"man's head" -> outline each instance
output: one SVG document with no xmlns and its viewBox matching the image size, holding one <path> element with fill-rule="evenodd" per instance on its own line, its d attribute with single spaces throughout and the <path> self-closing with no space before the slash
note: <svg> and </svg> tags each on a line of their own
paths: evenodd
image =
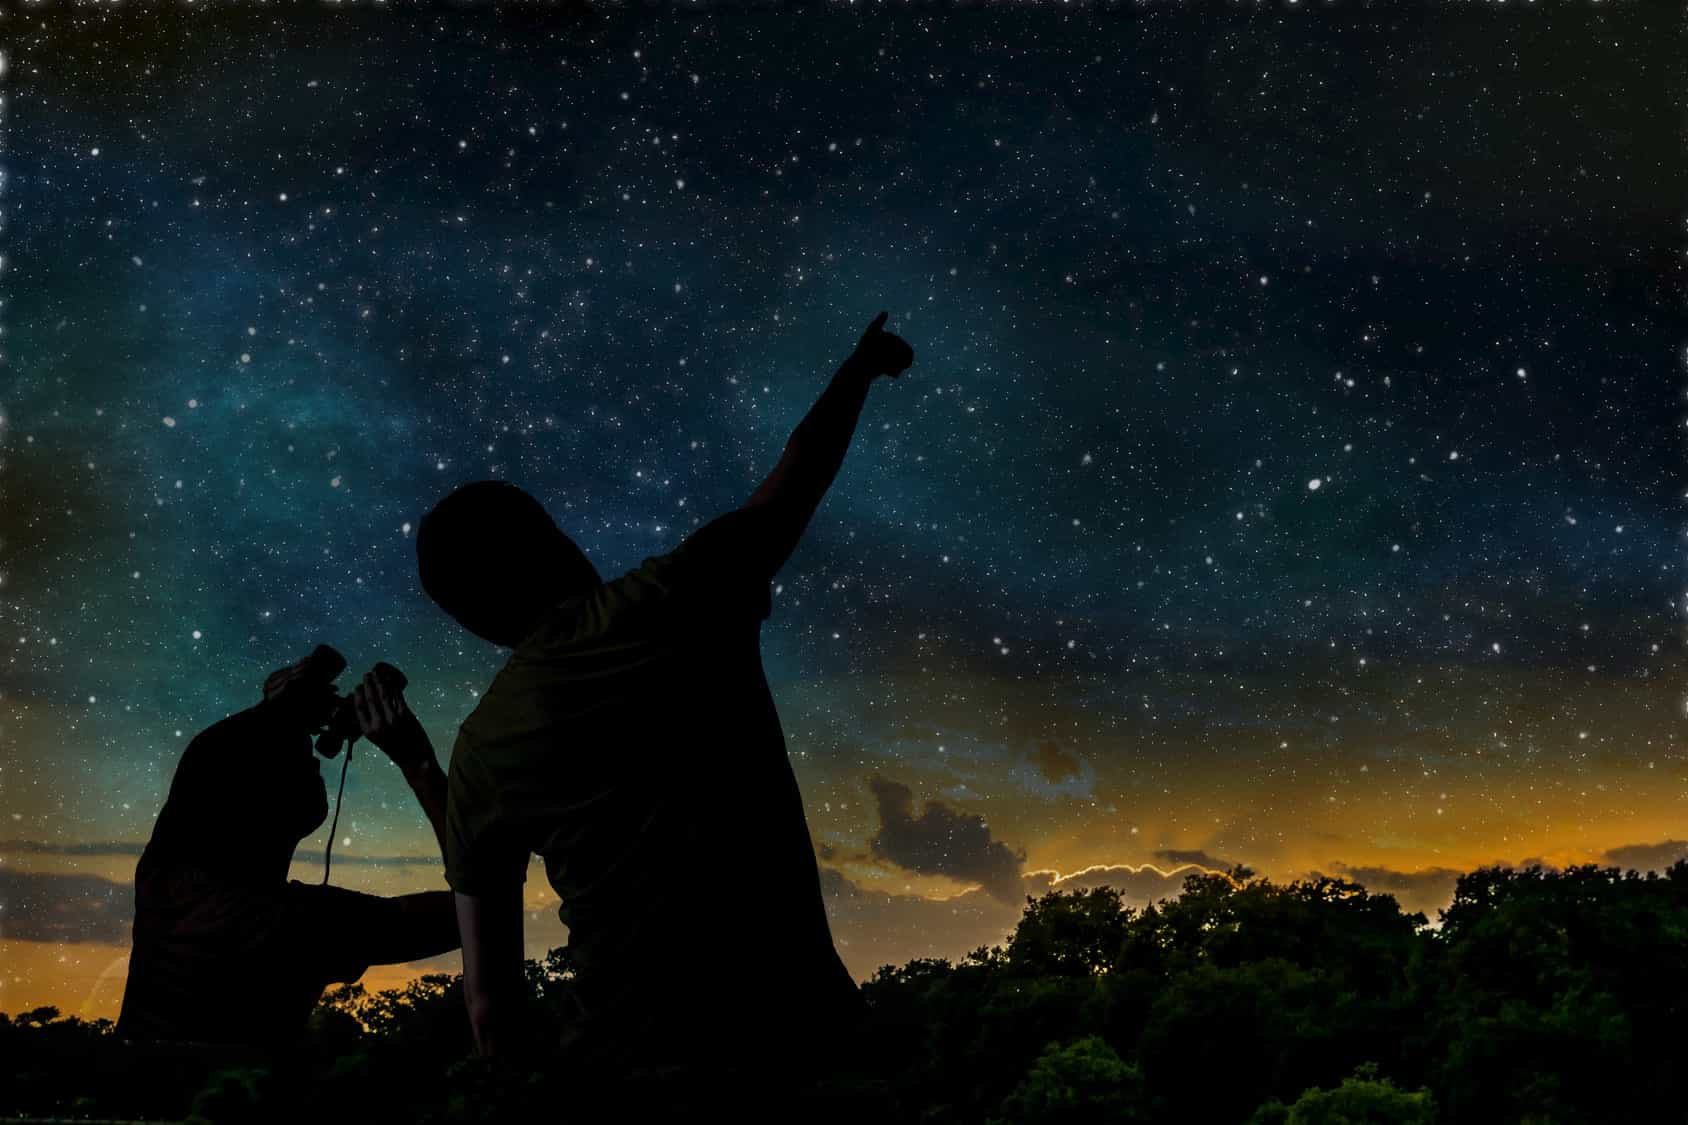
<svg viewBox="0 0 1688 1125">
<path fill-rule="evenodd" d="M 326 725 L 340 699 L 333 681 L 345 667 L 345 659 L 330 646 L 320 645 L 313 653 L 298 662 L 273 671 L 263 684 L 263 700 L 275 713 L 288 723 L 311 733 Z"/>
<path fill-rule="evenodd" d="M 419 523 L 416 544 L 420 581 L 426 593 L 464 627 L 495 644 L 514 648 L 533 629 L 540 615 L 555 602 L 602 582 L 595 568 L 569 537 L 562 532 L 537 500 L 509 482 L 488 480 L 462 485 L 439 502 Z"/>
</svg>

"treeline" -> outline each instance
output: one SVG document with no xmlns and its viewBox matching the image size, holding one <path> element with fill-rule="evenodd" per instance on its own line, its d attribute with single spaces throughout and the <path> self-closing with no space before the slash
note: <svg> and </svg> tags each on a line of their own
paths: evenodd
<svg viewBox="0 0 1688 1125">
<path fill-rule="evenodd" d="M 0 1112 L 222 1121 L 403 1119 L 421 1122 L 560 1120 L 602 1102 L 672 1113 L 703 1106 L 748 1118 L 776 1099 L 797 1119 L 936 1125 L 1192 1122 L 1262 1125 L 1354 1122 L 1549 1123 L 1688 1121 L 1688 860 L 1659 875 L 1599 867 L 1482 869 L 1462 877 L 1438 927 L 1351 882 L 1328 878 L 1277 885 L 1246 870 L 1188 876 L 1180 898 L 1137 910 L 1108 888 L 1030 898 L 1010 941 L 963 957 L 882 968 L 864 988 L 872 1013 L 860 1056 L 839 1061 L 825 1080 L 788 1090 L 752 1057 L 733 1075 L 568 1075 L 542 1051 L 492 1064 L 470 1057 L 459 978 L 440 974 L 379 994 L 348 985 L 324 996 L 302 1047 L 286 1055 L 201 1058 L 118 1045 L 107 1022 L 58 1018 L 51 1008 L 0 1020 Z M 565 950 L 528 964 L 533 1043 L 554 1042 L 561 1029 L 558 997 L 571 975 Z"/>
</svg>

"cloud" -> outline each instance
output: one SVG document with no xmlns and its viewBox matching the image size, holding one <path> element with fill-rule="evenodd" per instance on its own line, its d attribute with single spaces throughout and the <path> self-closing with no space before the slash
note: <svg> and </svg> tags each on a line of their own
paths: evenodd
<svg viewBox="0 0 1688 1125">
<path fill-rule="evenodd" d="M 444 861 L 440 855 L 347 855 L 333 854 L 331 866 L 435 866 L 444 868 Z M 321 866 L 322 856 L 302 852 L 295 855 L 293 862 Z"/>
<path fill-rule="evenodd" d="M 1200 849 L 1187 850 L 1171 849 L 1161 849 L 1152 853 L 1157 858 L 1178 865 L 1194 865 L 1218 872 L 1227 872 L 1236 865 L 1230 861 L 1218 858 Z"/>
<path fill-rule="evenodd" d="M 90 875 L 12 871 L 0 866 L 0 938 L 23 941 L 128 945 L 133 914 L 133 886 Z"/>
<path fill-rule="evenodd" d="M 1439 866 L 1409 872 L 1378 866 L 1351 866 L 1335 860 L 1331 865 L 1335 875 L 1360 884 L 1369 892 L 1389 894 L 1395 898 L 1404 912 L 1424 912 L 1430 919 L 1451 903 L 1457 882 L 1463 871 Z M 1314 870 L 1312 877 L 1322 877 L 1323 873 Z"/>
<path fill-rule="evenodd" d="M 1122 900 L 1126 905 L 1140 908 L 1165 899 L 1175 899 L 1181 894 L 1184 880 L 1188 875 L 1199 874 L 1187 864 L 1166 872 L 1149 863 L 1138 866 L 1119 864 L 1093 866 L 1063 875 L 1050 871 L 1031 872 L 1026 874 L 1027 893 L 1036 896 L 1050 890 L 1061 891 L 1087 890 L 1106 885 L 1119 892 Z"/>
<path fill-rule="evenodd" d="M 1611 864 L 1640 871 L 1664 871 L 1677 860 L 1688 856 L 1688 841 L 1668 839 L 1654 844 L 1629 844 L 1610 849 L 1603 854 L 1602 859 Z"/>
<path fill-rule="evenodd" d="M 134 899 L 133 883 L 118 883 L 99 876 L 76 873 L 26 872 L 0 865 L 0 940 L 129 945 Z M 138 854 L 139 845 L 116 842 L 62 844 L 40 841 L 0 840 L 0 851 L 23 854 L 89 856 Z M 439 856 L 335 856 L 333 864 L 384 866 L 442 865 Z M 300 861 L 320 863 L 321 857 L 300 857 Z"/>
<path fill-rule="evenodd" d="M 1033 761 L 1042 777 L 1051 784 L 1058 785 L 1077 777 L 1082 773 L 1081 763 L 1076 757 L 1062 748 L 1052 740 L 1045 740 L 1039 744 L 1033 756 Z"/>
<path fill-rule="evenodd" d="M 144 842 L 122 841 L 68 842 L 14 839 L 0 841 L 0 854 L 22 854 L 90 857 L 140 856 L 146 846 Z M 335 866 L 444 866 L 440 855 L 347 855 L 335 854 L 332 861 Z M 322 865 L 322 856 L 302 851 L 293 858 L 296 863 Z"/>
<path fill-rule="evenodd" d="M 1019 903 L 1022 894 L 1021 875 L 1025 860 L 1025 851 L 1016 852 L 993 838 L 983 816 L 960 812 L 937 800 L 929 801 L 918 817 L 914 815 L 913 791 L 907 786 L 877 775 L 868 782 L 877 803 L 881 827 L 870 842 L 871 855 L 918 874 L 942 875 L 979 885 L 1002 902 Z"/>
<path fill-rule="evenodd" d="M 902 965 L 915 958 L 937 957 L 955 961 L 977 948 L 1005 943 L 1021 917 L 1027 897 L 1035 898 L 1050 890 L 1069 892 L 1107 885 L 1119 891 L 1125 905 L 1141 908 L 1152 902 L 1178 897 L 1185 876 L 1195 871 L 1188 867 L 1168 872 L 1147 865 L 1100 865 L 1063 875 L 1046 869 L 1022 874 L 1012 903 L 980 887 L 941 901 L 911 894 L 888 894 L 859 885 L 835 868 L 820 867 L 820 876 L 833 936 L 841 957 L 857 980 L 871 976 L 882 964 Z"/>
<path fill-rule="evenodd" d="M 145 846 L 144 842 L 123 841 L 75 842 L 71 843 L 52 841 L 12 839 L 0 841 L 0 853 L 81 856 L 139 856 Z"/>
<path fill-rule="evenodd" d="M 837 869 L 822 866 L 819 873 L 835 946 L 856 979 L 869 977 L 883 964 L 901 965 L 916 957 L 939 957 L 954 961 L 976 948 L 1003 943 L 1020 918 L 1020 905 L 1012 905 L 977 888 L 943 901 L 910 894 L 887 894 L 858 885 Z"/>
</svg>

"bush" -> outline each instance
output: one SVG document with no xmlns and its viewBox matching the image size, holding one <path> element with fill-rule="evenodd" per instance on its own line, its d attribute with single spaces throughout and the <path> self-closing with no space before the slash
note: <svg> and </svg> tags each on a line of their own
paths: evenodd
<svg viewBox="0 0 1688 1125">
<path fill-rule="evenodd" d="M 1003 1103 L 1001 1117 L 992 1119 L 992 1125 L 1123 1125 L 1146 1120 L 1142 1113 L 1144 1098 L 1140 1071 L 1126 1063 L 1098 1036 L 1086 1036 L 1065 1045 L 1051 1043 L 1039 1056 L 1021 1082 Z"/>
<path fill-rule="evenodd" d="M 1250 1120 L 1249 1125 L 1434 1125 L 1435 1117 L 1432 1099 L 1428 1091 L 1406 1092 L 1395 1088 L 1389 1080 L 1378 1077 L 1376 1065 L 1364 1064 L 1332 1091 L 1312 1088 L 1305 1091 L 1288 1108 L 1274 1098 L 1263 1104 Z"/>
</svg>

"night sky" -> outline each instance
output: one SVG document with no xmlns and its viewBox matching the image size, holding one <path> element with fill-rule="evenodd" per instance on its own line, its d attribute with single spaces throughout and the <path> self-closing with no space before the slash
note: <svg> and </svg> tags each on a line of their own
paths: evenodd
<svg viewBox="0 0 1688 1125">
<path fill-rule="evenodd" d="M 1688 851 L 1683 662 L 1683 170 L 1681 13 L 1664 4 L 1479 4 L 1407 8 L 1290 1 L 1209 8 L 1114 4 L 611 5 L 592 12 L 482 4 L 420 10 L 16 4 L 1 19 L 5 121 L 0 434 L 0 1007 L 115 1016 L 125 965 L 133 868 L 183 747 L 200 728 L 257 701 L 264 675 L 327 641 L 360 673 L 379 658 L 399 665 L 441 758 L 504 654 L 456 626 L 419 590 L 414 524 L 456 484 L 499 476 L 534 492 L 609 578 L 749 498 L 808 406 L 880 308 L 917 355 L 902 379 L 875 383 L 845 467 L 775 586 L 763 655 L 812 827 L 839 949 L 854 973 L 1000 941 L 1029 893 L 1110 882 L 1136 903 L 1175 893 L 1185 872 L 1244 864 L 1277 880 L 1343 873 L 1434 917 L 1458 873 L 1489 862 L 1658 866 Z M 395 768 L 365 744 L 353 758 L 335 847 L 334 881 L 383 894 L 445 886 L 430 830 Z M 756 894 L 758 855 L 674 856 L 676 876 Z M 530 956 L 564 941 L 551 890 L 536 870 L 527 882 Z M 326 827 L 300 845 L 292 876 L 319 880 Z M 420 971 L 401 965 L 365 977 L 380 986 Z"/>
</svg>

